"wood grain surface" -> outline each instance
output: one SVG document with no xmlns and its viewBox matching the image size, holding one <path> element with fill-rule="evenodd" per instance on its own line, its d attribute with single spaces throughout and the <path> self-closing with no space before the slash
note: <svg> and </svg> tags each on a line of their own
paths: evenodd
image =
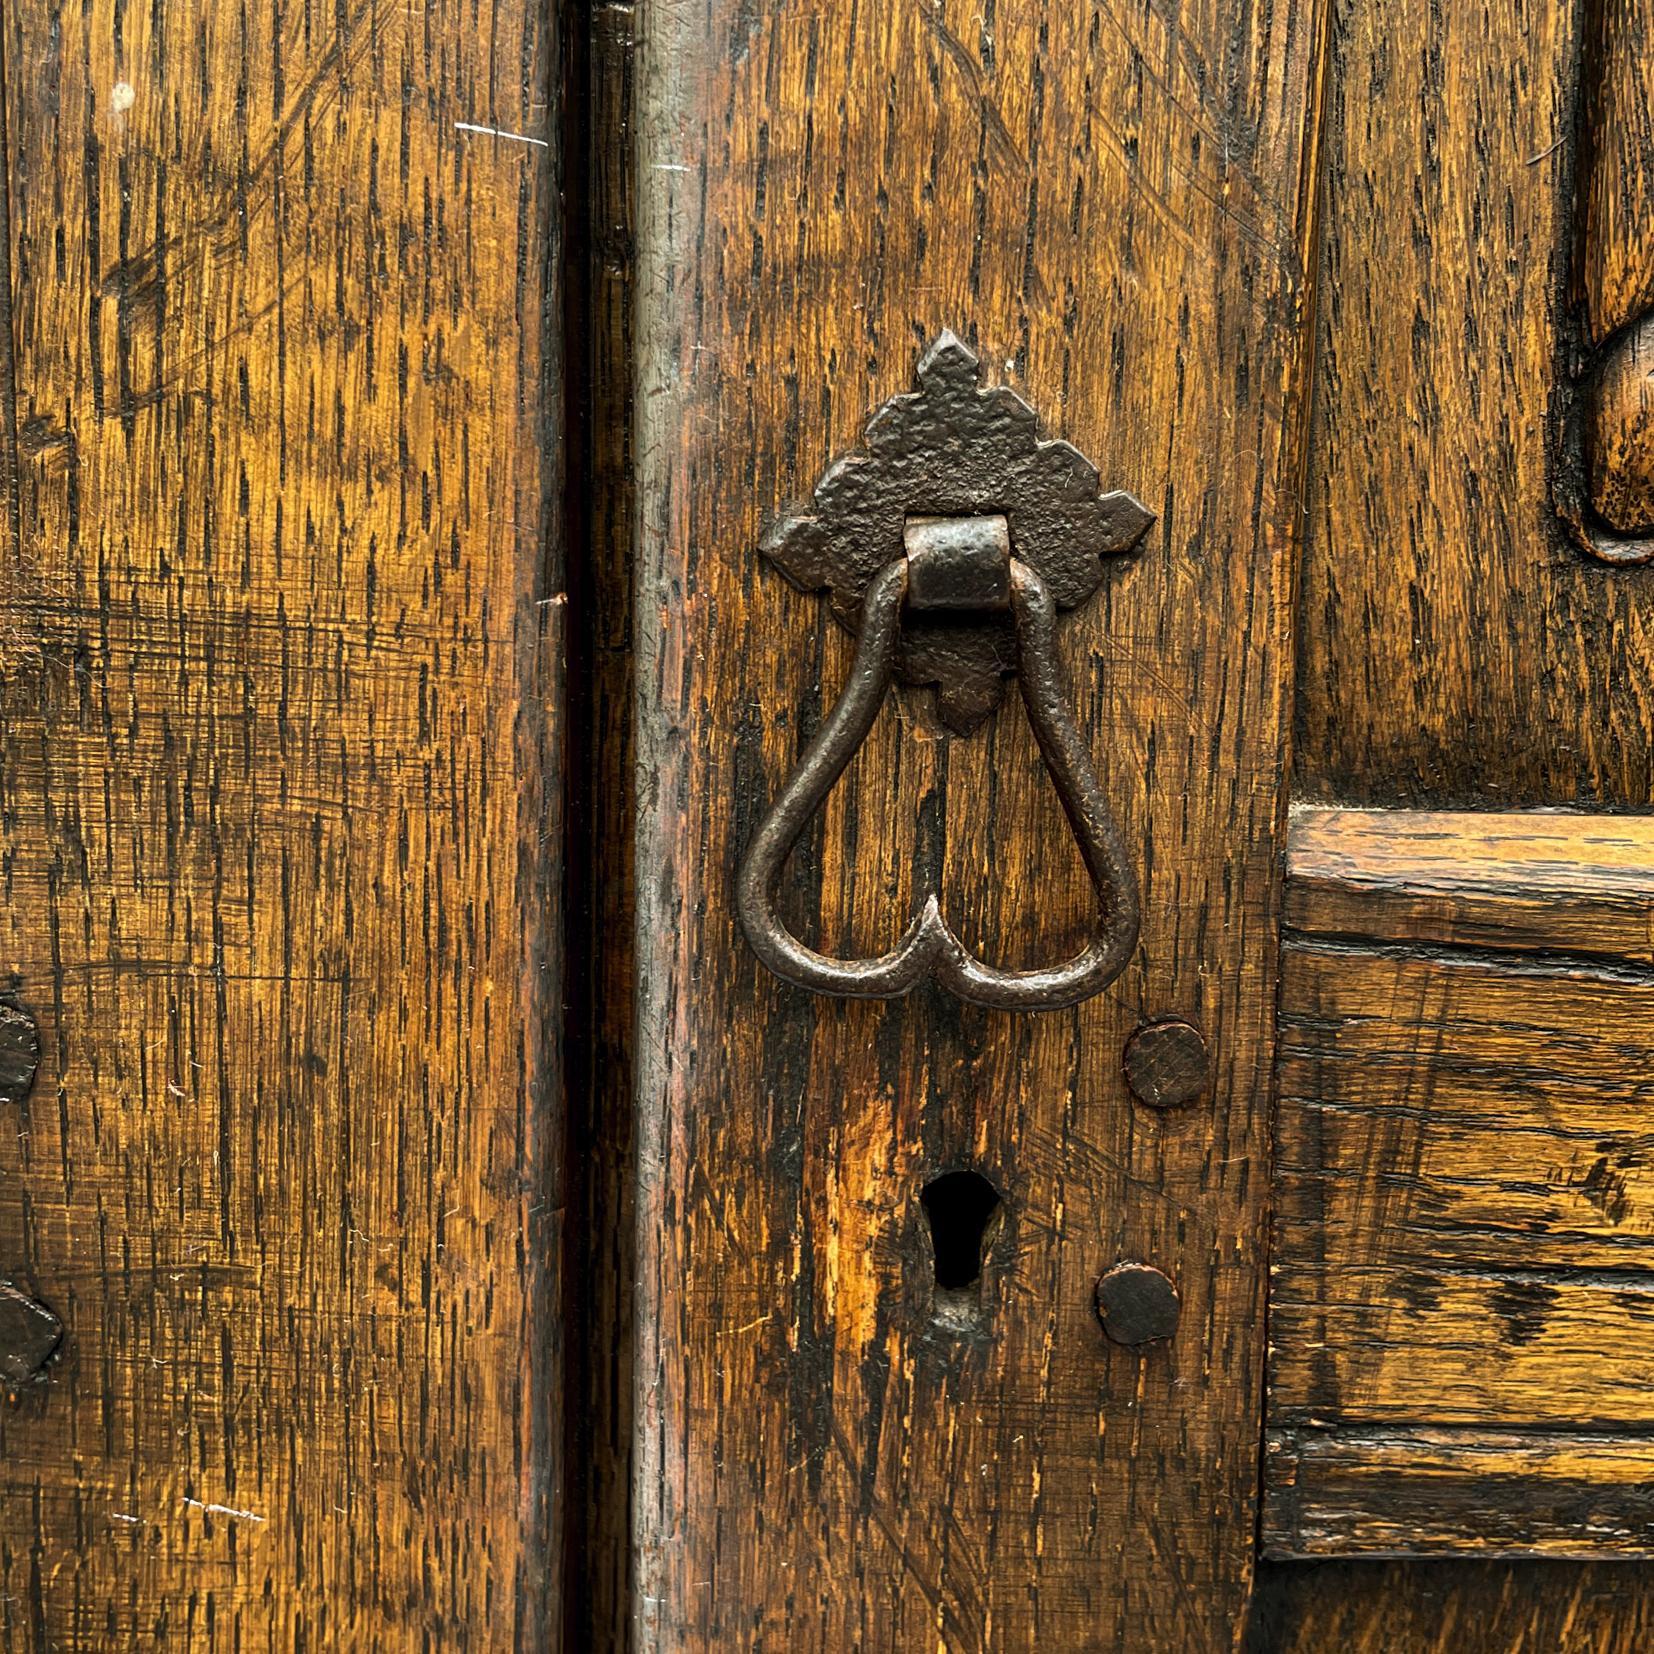
<svg viewBox="0 0 1654 1654">
<path fill-rule="evenodd" d="M 1448 944 L 1522 953 L 1573 954 L 1608 963 L 1654 966 L 1654 829 L 1647 818 L 1544 811 L 1504 812 L 1401 811 L 1303 807 L 1295 810 L 1289 833 L 1289 875 L 1285 895 L 1285 923 L 1302 937 L 1383 939 L 1399 943 Z"/>
<path fill-rule="evenodd" d="M 1296 1554 L 1452 1546 L 1627 1555 L 1646 1544 L 1644 1169 L 1651 842 L 1624 817 L 1515 815 L 1512 805 L 1654 808 L 1653 570 L 1600 568 L 1571 545 L 1552 498 L 1571 396 L 1590 386 L 1596 508 L 1635 530 L 1645 487 L 1649 0 L 1032 9 L 859 0 L 643 8 L 643 84 L 631 85 L 632 7 L 580 6 L 566 77 L 555 7 L 14 2 L 0 20 L 0 486 L 0 985 L 39 1025 L 39 1077 L 0 1089 L 0 1309 L 62 1324 L 47 1360 L 0 1369 L 0 1649 L 547 1646 L 566 1613 L 573 1647 L 1203 1648 L 1310 1651 L 1631 1650 L 1654 1636 L 1643 1568 L 1474 1562 L 1264 1564 L 1253 1609 L 1267 1113 L 1297 533 L 1304 520 L 1296 785 L 1312 800 L 1495 808 L 1468 833 L 1440 814 L 1316 813 L 1296 821 L 1286 993 L 1288 1293 L 1278 1368 L 1312 1400 L 1273 1432 L 1269 1543 Z M 761 976 L 730 914 L 734 860 L 845 676 L 850 640 L 756 558 L 761 526 L 806 491 L 944 325 L 1160 518 L 1145 547 L 1063 631 L 1074 700 L 1145 884 L 1144 944 L 1107 997 L 1056 1017 L 811 1000 Z M 926 879 L 986 957 L 1026 964 L 1067 950 L 1084 928 L 1088 888 L 1017 708 L 970 741 L 946 738 L 920 693 L 892 703 L 789 875 L 790 919 L 846 953 L 888 942 Z M 995 1182 L 982 1279 L 963 1296 L 936 1283 L 924 1185 L 962 1167 Z M 1187 1020 L 1206 1039 L 1210 1078 L 1177 1110 L 1133 1103 L 1122 1053 L 1135 1030 Z M 1171 1341 L 1112 1345 L 1091 1309 L 1097 1277 L 1124 1261 L 1166 1270 L 1182 1309 Z M 561 333 L 571 355 L 575 635 L 563 626 Z M 639 785 L 640 1039 L 632 1035 L 632 785 Z M 558 1019 L 580 1031 L 566 1185 Z M 563 166 L 580 261 L 566 305 L 558 281 Z M 580 825 L 560 878 L 565 765 Z M 563 892 L 585 970 L 562 979 Z M 567 750 L 563 649 L 575 655 L 574 746 Z M 1304 417 L 1319 287 L 1317 410 Z"/>
<path fill-rule="evenodd" d="M 1385 1430 L 1304 1428 L 1273 1432 L 1267 1446 L 1265 1553 L 1278 1557 L 1401 1556 L 1471 1553 L 1481 1557 L 1621 1558 L 1654 1552 L 1654 1519 L 1648 1492 L 1654 1455 L 1647 1438 L 1553 1430 L 1520 1432 L 1414 1426 Z M 1425 1364 L 1419 1384 L 1428 1392 L 1432 1384 Z"/>
<path fill-rule="evenodd" d="M 1654 247 L 1649 227 L 1654 206 L 1654 0 L 1595 0 L 1586 9 L 1575 189 L 1578 200 L 1575 304 L 1571 327 L 1563 329 L 1571 360 L 1563 375 L 1554 407 L 1561 443 L 1556 463 L 1556 496 L 1561 515 L 1588 554 L 1620 566 L 1654 561 Z"/>
<path fill-rule="evenodd" d="M 1238 1632 L 1255 1543 L 1264 1168 L 1293 551 L 1321 15 L 1317 6 L 1041 9 L 867 0 L 757 7 L 720 0 L 702 11 L 651 5 L 640 16 L 639 283 L 639 1321 L 636 1605 L 643 1648 L 1227 1648 Z M 1013 1016 L 966 1008 L 929 989 L 897 1003 L 820 1000 L 763 976 L 738 934 L 732 903 L 736 859 L 847 674 L 851 642 L 816 597 L 789 589 L 757 556 L 764 523 L 807 492 L 943 327 L 953 328 L 1062 435 L 1159 514 L 1140 558 L 1122 563 L 1061 639 L 1075 705 L 1144 885 L 1142 946 L 1112 990 L 1068 1013 Z M 784 878 L 785 911 L 802 936 L 845 954 L 887 947 L 930 879 L 967 945 L 999 964 L 1068 954 L 1088 915 L 1088 886 L 1022 715 L 1013 704 L 975 738 L 945 739 L 918 695 L 889 704 Z M 921 1192 L 936 1173 L 966 1167 L 992 1180 L 1004 1203 L 967 1304 L 936 1284 Z M 1140 1021 L 1185 1016 L 1208 1035 L 1213 1080 L 1201 1103 L 1177 1112 L 1133 1108 L 1120 1059 Z M 1178 1336 L 1133 1349 L 1106 1341 L 1091 1306 L 1096 1278 L 1124 1258 L 1165 1270 L 1182 1299 Z"/>
<path fill-rule="evenodd" d="M 1476 1551 L 1583 1555 L 1648 1553 L 1654 1542 L 1644 1487 L 1654 1472 L 1646 1346 L 1654 1304 L 1654 1181 L 1645 1164 L 1654 1129 L 1654 973 L 1646 954 L 1654 913 L 1654 819 L 1327 811 L 1297 815 L 1289 847 L 1280 1018 L 1265 1546 L 1274 1554 Z M 1613 915 L 1592 952 L 1569 952 L 1589 939 L 1611 890 Z M 1554 946 L 1535 952 L 1544 904 L 1553 912 Z"/>
<path fill-rule="evenodd" d="M 1630 537 L 1654 535 L 1654 314 L 1640 317 L 1602 353 L 1585 400 L 1582 457 L 1593 510 L 1613 534 Z"/>
<path fill-rule="evenodd" d="M 1608 568 L 1579 551 L 1553 503 L 1553 452 L 1576 372 L 1576 249 L 1580 218 L 1579 100 L 1590 7 L 1539 0 L 1488 0 L 1445 6 L 1430 0 L 1336 0 L 1328 72 L 1317 362 L 1299 633 L 1297 789 L 1313 801 L 1497 808 L 1555 805 L 1651 809 L 1654 796 L 1654 568 Z"/>
<path fill-rule="evenodd" d="M 3 405 L 9 480 L 0 609 L 0 938 L 20 998 L 39 1018 L 44 1058 L 31 1098 L 0 1121 L 0 1264 L 63 1318 L 60 1358 L 0 1416 L 0 1648 L 23 1650 L 542 1647 L 554 1638 L 563 1414 L 557 1389 L 561 1199 L 558 1074 L 561 549 L 554 535 L 556 361 L 543 332 L 556 304 L 556 39 L 538 5 L 113 4 L 18 0 L 3 12 L 11 368 Z"/>
<path fill-rule="evenodd" d="M 1335 0 L 1327 67 L 1318 353 L 1300 627 L 1295 786 L 1306 799 L 1426 806 L 1601 805 L 1645 811 L 1654 806 L 1649 572 L 1590 563 L 1570 542 L 1550 504 L 1549 455 L 1584 360 L 1581 287 L 1588 264 L 1633 295 L 1649 244 L 1644 234 L 1607 237 L 1585 217 L 1593 128 L 1580 92 L 1601 85 L 1600 54 L 1644 0 L 1568 6 L 1497 0 L 1466 6 Z M 1262 1565 L 1248 1646 L 1288 1654 L 1560 1650 L 1615 1654 L 1647 1643 L 1654 1571 L 1639 1565 L 1437 1562 Z M 1621 82 L 1647 72 L 1647 52 L 1608 58 Z M 1646 146 L 1621 151 L 1644 183 L 1654 172 Z M 1633 200 L 1610 192 L 1599 199 L 1617 217 Z M 1646 119 L 1646 106 L 1614 130 L 1630 137 Z"/>
</svg>

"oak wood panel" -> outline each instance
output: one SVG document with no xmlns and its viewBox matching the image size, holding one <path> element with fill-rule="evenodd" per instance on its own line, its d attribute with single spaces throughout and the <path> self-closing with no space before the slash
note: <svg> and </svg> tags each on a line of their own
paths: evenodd
<svg viewBox="0 0 1654 1654">
<path fill-rule="evenodd" d="M 1646 1350 L 1654 1312 L 1654 1184 L 1645 1167 L 1654 1133 L 1654 978 L 1637 931 L 1654 915 L 1654 820 L 1325 811 L 1296 816 L 1289 851 L 1281 996 L 1265 1544 L 1276 1554 L 1512 1549 L 1575 1555 L 1645 1553 L 1653 1536 L 1637 1476 L 1654 1473 Z M 1600 954 L 1568 953 L 1607 908 Z M 1548 899 L 1561 947 L 1537 952 Z"/>
<path fill-rule="evenodd" d="M 640 14 L 639 287 L 639 1321 L 636 1611 L 645 1648 L 1219 1647 L 1237 1636 L 1255 1539 L 1265 1129 L 1294 524 L 1319 8 L 1062 9 L 720 2 L 700 11 L 651 4 Z M 1063 632 L 1078 713 L 1144 882 L 1143 944 L 1115 988 L 1071 1012 L 1014 1017 L 961 1006 L 929 989 L 892 1004 L 822 1001 L 766 978 L 739 939 L 732 907 L 735 860 L 848 670 L 850 643 L 815 597 L 788 589 L 756 554 L 764 523 L 811 487 L 944 326 L 966 335 L 988 367 L 1160 517 L 1144 549 Z M 917 694 L 887 708 L 785 878 L 787 910 L 803 934 L 847 953 L 889 945 L 921 879 L 934 879 L 967 944 L 1000 963 L 1072 952 L 1091 898 L 1023 717 L 1013 704 L 973 739 L 946 739 Z M 962 1329 L 935 1296 L 920 1190 L 934 1173 L 963 1166 L 989 1176 L 1005 1198 L 978 1302 Z M 1126 1036 L 1146 1015 L 1188 1017 L 1209 1037 L 1214 1079 L 1202 1105 L 1172 1114 L 1132 1109 L 1120 1064 Z M 1137 1351 L 1105 1341 L 1091 1306 L 1096 1277 L 1123 1257 L 1165 1268 L 1183 1298 L 1179 1335 Z"/>
<path fill-rule="evenodd" d="M 1640 1425 L 1654 1416 L 1643 1351 L 1653 1299 L 1654 1180 L 1643 1166 L 1653 1122 L 1649 1084 L 1654 984 L 1535 973 L 1448 958 L 1419 960 L 1290 946 L 1284 967 L 1277 1172 L 1278 1247 L 1271 1299 L 1274 1415 L 1343 1416 L 1359 1421 Z"/>
<path fill-rule="evenodd" d="M 18 0 L 3 13 L 16 463 L 0 601 L 0 937 L 45 1051 L 33 1096 L 0 1129 L 0 1270 L 21 1274 L 66 1324 L 61 1359 L 0 1418 L 0 1647 L 19 1649 L 547 1646 L 560 1591 L 558 908 L 561 556 L 554 534 L 556 357 L 542 333 L 555 302 L 556 39 L 540 6 L 523 4 L 89 4 Z"/>
<path fill-rule="evenodd" d="M 1647 809 L 1654 794 L 1650 763 L 1648 573 L 1597 567 L 1559 536 L 1548 502 L 1547 452 L 1586 359 L 1576 320 L 1583 271 L 1636 278 L 1648 245 L 1633 209 L 1627 237 L 1605 238 L 1585 220 L 1594 121 L 1580 101 L 1611 63 L 1621 92 L 1647 73 L 1648 53 L 1590 55 L 1623 39 L 1644 0 L 1558 6 L 1502 0 L 1463 6 L 1336 0 L 1328 64 L 1318 369 L 1300 644 L 1296 785 L 1304 797 L 1424 806 L 1601 803 Z M 1248 1647 L 1282 1654 L 1570 1651 L 1616 1654 L 1649 1642 L 1654 1572 L 1644 1565 L 1415 1561 L 1261 1565 Z M 1645 147 L 1620 151 L 1642 181 L 1651 176 Z M 1648 114 L 1634 105 L 1616 134 L 1633 136 Z"/>
<path fill-rule="evenodd" d="M 1335 0 L 1328 78 L 1316 385 L 1303 564 L 1296 761 L 1298 791 L 1313 800 L 1376 804 L 1651 808 L 1654 789 L 1654 568 L 1606 568 L 1576 548 L 1552 501 L 1554 456 L 1578 361 L 1574 320 L 1580 199 L 1579 98 L 1591 6 L 1520 0 L 1440 5 L 1431 0 Z"/>
</svg>

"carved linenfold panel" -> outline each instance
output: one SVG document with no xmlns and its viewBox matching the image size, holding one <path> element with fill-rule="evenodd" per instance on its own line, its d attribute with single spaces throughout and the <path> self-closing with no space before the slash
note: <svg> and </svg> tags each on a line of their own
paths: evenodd
<svg viewBox="0 0 1654 1654">
<path fill-rule="evenodd" d="M 1587 42 L 1583 82 L 1584 104 L 1579 159 L 1578 274 L 1581 327 L 1580 365 L 1563 396 L 1562 442 L 1556 490 L 1558 509 L 1582 548 L 1605 562 L 1640 565 L 1654 559 L 1654 0 L 1604 0 L 1590 11 L 1595 33 Z"/>
<path fill-rule="evenodd" d="M 1654 406 L 1654 314 L 1640 319 L 1619 334 L 1598 360 L 1582 409 L 1582 453 L 1591 512 L 1613 537 L 1596 530 L 1592 543 L 1594 551 L 1610 544 L 1624 551 L 1632 544 L 1640 545 L 1635 561 L 1654 557 Z"/>
<path fill-rule="evenodd" d="M 1306 800 L 1438 806 L 1555 804 L 1643 812 L 1654 802 L 1654 704 L 1647 692 L 1654 649 L 1654 612 L 1648 577 L 1609 578 L 1557 510 L 1570 483 L 1585 510 L 1583 459 L 1558 450 L 1588 353 L 1579 283 L 1580 217 L 1592 144 L 1580 103 L 1597 65 L 1595 7 L 1499 0 L 1486 7 L 1397 0 L 1354 6 L 1329 58 L 1314 434 L 1309 447 L 1297 629 L 1296 793 Z M 1648 76 L 1654 52 L 1632 54 L 1627 71 Z M 1649 253 L 1654 219 L 1644 213 L 1636 244 Z"/>
<path fill-rule="evenodd" d="M 1600 0 L 1591 9 L 1596 37 L 1588 42 L 1582 85 L 1585 100 L 1581 174 L 1581 277 L 1591 341 L 1596 346 L 1637 318 L 1654 310 L 1654 4 L 1649 0 Z"/>
</svg>

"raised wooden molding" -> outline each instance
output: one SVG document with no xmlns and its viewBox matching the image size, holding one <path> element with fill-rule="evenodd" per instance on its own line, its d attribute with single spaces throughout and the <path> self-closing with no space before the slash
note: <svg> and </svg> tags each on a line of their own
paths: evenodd
<svg viewBox="0 0 1654 1654">
<path fill-rule="evenodd" d="M 1591 339 L 1597 345 L 1635 319 L 1654 311 L 1654 157 L 1654 0 L 1598 0 L 1583 85 L 1585 126 L 1581 174 L 1582 218 L 1581 274 Z"/>
<path fill-rule="evenodd" d="M 1560 509 L 1582 547 L 1611 564 L 1641 564 L 1654 559 L 1654 239 L 1648 231 L 1654 209 L 1654 0 L 1601 0 L 1588 10 L 1591 24 L 1583 61 L 1583 105 L 1576 170 L 1580 182 L 1578 276 L 1582 330 L 1577 388 L 1564 385 L 1563 400 L 1578 405 L 1568 416 L 1556 492 Z"/>
<path fill-rule="evenodd" d="M 1654 818 L 1541 811 L 1486 813 L 1303 808 L 1295 811 L 1289 836 L 1285 924 L 1300 937 L 1348 937 L 1553 952 L 1571 950 L 1654 965 Z"/>
</svg>

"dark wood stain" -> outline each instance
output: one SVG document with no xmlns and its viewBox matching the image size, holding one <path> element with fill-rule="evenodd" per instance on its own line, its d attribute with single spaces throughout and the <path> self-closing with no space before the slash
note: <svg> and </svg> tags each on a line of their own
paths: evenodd
<svg viewBox="0 0 1654 1654">
<path fill-rule="evenodd" d="M 0 965 L 39 1019 L 43 1057 L 32 1094 L 0 1122 L 0 1268 L 62 1321 L 61 1353 L 0 1415 L 0 1649 L 546 1647 L 561 1593 L 560 1234 L 563 1213 L 559 1075 L 562 553 L 557 498 L 558 37 L 546 9 L 523 3 L 62 5 L 21 0 L 3 17 L 8 376 L 2 390 L 7 513 L 0 575 Z M 1 1310 L 4 1377 L 41 1357 L 46 1323 Z"/>
<path fill-rule="evenodd" d="M 1289 845 L 1280 1017 L 1264 1547 L 1274 1556 L 1484 1554 L 1632 1557 L 1654 1553 L 1646 1341 L 1654 1315 L 1654 1189 L 1645 1148 L 1654 1127 L 1645 1077 L 1654 1069 L 1654 982 L 1647 917 L 1654 908 L 1654 825 L 1649 817 L 1325 810 L 1297 814 Z M 1595 954 L 1544 949 L 1577 937 L 1593 941 Z"/>
<path fill-rule="evenodd" d="M 655 5 L 640 14 L 637 407 L 638 952 L 635 1597 L 644 1647 L 1199 1647 L 1227 1645 L 1242 1614 L 1254 1552 L 1268 1074 L 1297 465 L 1302 453 L 1320 7 L 1106 11 L 894 4 L 756 7 L 719 0 L 707 11 Z M 846 676 L 850 641 L 816 598 L 793 591 L 758 555 L 765 528 L 857 441 L 869 411 L 909 385 L 915 356 L 946 326 L 1117 487 L 1157 514 L 1140 552 L 1064 622 L 1062 646 L 1083 729 L 1143 878 L 1142 944 L 1114 987 L 1072 1011 L 1010 1018 L 922 989 L 900 1002 L 832 1002 L 779 984 L 757 966 L 734 924 L 733 869 L 755 826 Z M 1092 912 L 1087 882 L 1021 711 L 1009 702 L 972 737 L 950 737 L 893 701 L 788 864 L 779 906 L 796 934 L 848 957 L 889 947 L 923 878 L 981 958 L 1028 965 L 1072 950 Z M 984 1272 L 982 1316 L 954 1331 L 939 1317 L 920 1192 L 940 1169 L 977 1168 L 1002 1193 L 1015 1248 Z M 1214 1041 L 1210 1132 L 1179 1131 L 1131 1102 L 1119 1056 L 1132 1029 L 1169 1004 L 1223 1035 Z M 1120 1258 L 1149 1258 L 1178 1280 L 1183 1326 L 1146 1355 L 1101 1336 L 1091 1299 L 1096 1278 Z"/>
</svg>

